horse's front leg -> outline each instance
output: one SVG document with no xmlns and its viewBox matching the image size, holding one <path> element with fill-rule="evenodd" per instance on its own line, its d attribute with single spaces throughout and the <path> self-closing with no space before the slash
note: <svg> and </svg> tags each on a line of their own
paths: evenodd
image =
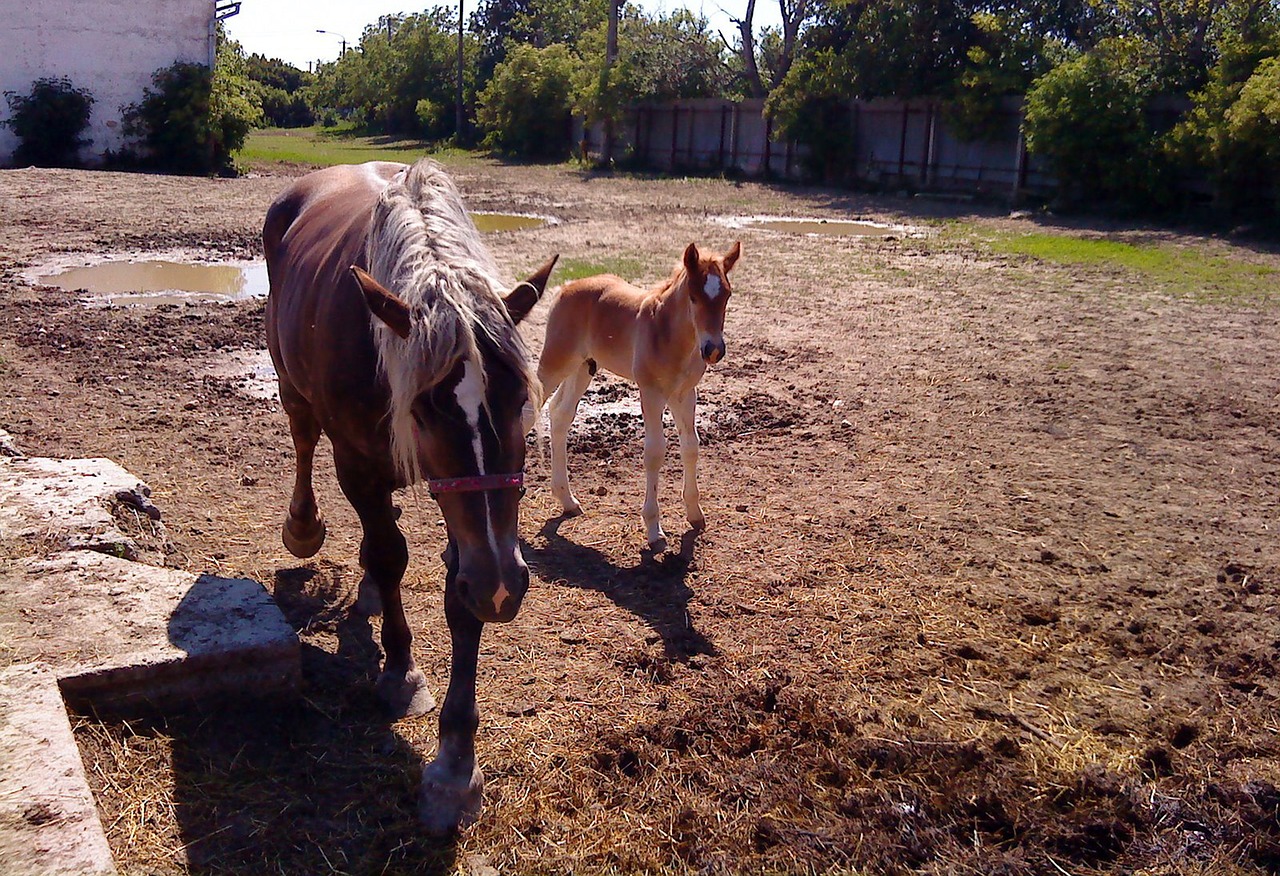
<svg viewBox="0 0 1280 876">
<path fill-rule="evenodd" d="M 660 523 L 660 513 L 657 498 L 658 480 L 665 459 L 666 443 L 663 426 L 663 413 L 666 407 L 666 397 L 656 389 L 641 387 L 640 392 L 642 414 L 645 432 L 643 458 L 646 480 L 645 499 L 642 508 L 642 517 L 650 547 L 656 550 L 665 546 L 666 538 Z"/>
<path fill-rule="evenodd" d="M 681 457 L 683 468 L 683 497 L 688 523 L 699 530 L 705 526 L 705 516 L 700 506 L 700 498 L 697 483 L 697 471 L 699 452 L 699 438 L 696 427 L 696 387 L 672 397 L 670 407 L 679 436 Z"/>
<path fill-rule="evenodd" d="M 407 544 L 396 523 L 398 514 L 391 501 L 391 485 L 382 481 L 359 465 L 346 462 L 345 455 L 335 446 L 335 464 L 340 485 L 359 516 L 364 532 L 360 549 L 360 561 L 365 571 L 360 586 L 356 610 L 366 614 L 376 614 L 380 608 L 383 616 L 381 638 L 384 655 L 384 665 L 377 682 L 378 693 L 397 717 L 424 715 L 436 706 L 427 686 L 425 675 L 418 669 L 411 653 L 412 637 L 404 611 L 400 586 L 408 561 Z"/>
<path fill-rule="evenodd" d="M 325 540 L 326 528 L 317 506 L 312 485 L 314 454 L 321 431 L 309 404 L 293 388 L 282 381 L 280 389 L 282 402 L 288 416 L 291 435 L 295 448 L 295 481 L 288 514 L 282 528 L 282 542 L 292 555 L 304 559 L 317 553 Z"/>
<path fill-rule="evenodd" d="M 483 774 L 476 763 L 474 744 L 479 718 L 476 702 L 476 681 L 478 653 L 483 625 L 463 604 L 455 586 L 456 566 L 455 562 L 450 564 L 445 591 L 445 612 L 451 636 L 452 654 L 449 686 L 439 715 L 439 736 L 436 756 L 423 770 L 419 802 L 419 814 L 425 830 L 434 835 L 443 835 L 474 822 L 480 812 L 483 790 Z"/>
</svg>

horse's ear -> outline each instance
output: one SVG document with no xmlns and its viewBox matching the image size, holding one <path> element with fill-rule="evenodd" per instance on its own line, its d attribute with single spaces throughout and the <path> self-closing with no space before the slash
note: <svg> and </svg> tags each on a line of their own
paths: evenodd
<svg viewBox="0 0 1280 876">
<path fill-rule="evenodd" d="M 727 275 L 730 272 L 734 265 L 741 255 L 741 242 L 736 240 L 733 246 L 723 258 L 724 270 Z"/>
<path fill-rule="evenodd" d="M 546 288 L 552 270 L 558 259 L 558 254 L 553 256 L 531 275 L 523 281 L 517 284 L 503 299 L 506 308 L 514 324 L 520 323 L 536 305 Z"/>
<path fill-rule="evenodd" d="M 700 276 L 699 254 L 696 243 L 690 243 L 684 252 L 682 262 L 689 276 Z"/>
<path fill-rule="evenodd" d="M 411 315 L 409 306 L 393 293 L 384 287 L 368 273 L 357 266 L 352 265 L 350 269 L 363 294 L 369 310 L 403 340 L 410 336 L 411 322 Z"/>
</svg>

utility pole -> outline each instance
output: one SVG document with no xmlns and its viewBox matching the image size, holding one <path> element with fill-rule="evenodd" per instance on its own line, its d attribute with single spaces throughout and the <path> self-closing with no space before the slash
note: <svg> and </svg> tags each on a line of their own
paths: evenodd
<svg viewBox="0 0 1280 876">
<path fill-rule="evenodd" d="M 613 84 L 612 79 L 612 68 L 618 56 L 618 38 L 619 12 L 621 4 L 625 0 L 609 0 L 610 9 L 607 34 L 605 69 L 605 81 L 608 92 L 605 96 L 608 109 L 605 119 L 604 132 L 604 141 L 602 145 L 602 163 L 611 168 L 613 157 L 614 121 L 615 108 L 612 101 Z"/>
<path fill-rule="evenodd" d="M 464 110 L 463 99 L 464 36 L 463 31 L 464 19 L 463 0 L 459 0 L 458 7 L 459 15 L 457 51 L 456 116 L 456 139 L 460 146 L 463 141 Z"/>
</svg>

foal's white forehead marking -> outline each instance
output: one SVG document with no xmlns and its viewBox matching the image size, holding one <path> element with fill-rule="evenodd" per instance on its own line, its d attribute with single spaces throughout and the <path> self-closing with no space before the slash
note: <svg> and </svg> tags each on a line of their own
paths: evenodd
<svg viewBox="0 0 1280 876">
<path fill-rule="evenodd" d="M 721 293 L 721 281 L 719 276 L 713 273 L 709 273 L 705 281 L 704 290 L 709 299 L 714 300 Z"/>
</svg>

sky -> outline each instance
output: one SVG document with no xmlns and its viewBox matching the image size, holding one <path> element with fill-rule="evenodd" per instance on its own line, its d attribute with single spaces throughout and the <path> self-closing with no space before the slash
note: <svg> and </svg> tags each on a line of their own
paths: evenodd
<svg viewBox="0 0 1280 876">
<path fill-rule="evenodd" d="M 280 58 L 303 69 L 318 60 L 331 61 L 339 56 L 344 36 L 349 48 L 358 43 L 365 27 L 375 23 L 381 15 L 418 12 L 442 4 L 436 0 L 406 0 L 402 2 L 352 2 L 348 0 L 312 0 L 303 4 L 293 0 L 242 0 L 239 14 L 225 20 L 226 29 L 230 37 L 240 42 L 246 52 Z M 740 16 L 745 10 L 747 0 L 640 0 L 642 6 L 651 13 L 670 12 L 683 6 L 710 19 L 712 29 L 722 32 L 732 43 L 736 30 L 723 9 Z M 757 0 L 755 27 L 779 25 L 778 5 L 770 0 Z M 469 17 L 478 5 L 478 0 L 463 0 L 464 15 Z"/>
</svg>

